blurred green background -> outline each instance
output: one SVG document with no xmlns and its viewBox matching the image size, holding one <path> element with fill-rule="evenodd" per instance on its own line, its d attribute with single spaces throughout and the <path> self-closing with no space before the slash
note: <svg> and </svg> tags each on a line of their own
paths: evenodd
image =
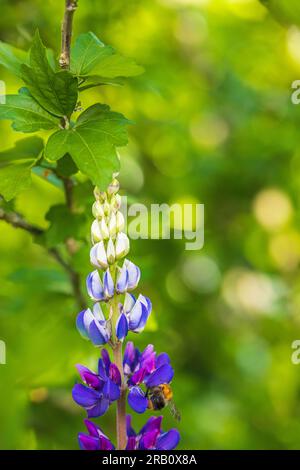
<svg viewBox="0 0 300 470">
<path fill-rule="evenodd" d="M 121 151 L 122 165 L 121 175 L 122 191 L 133 201 L 145 203 L 201 202 L 205 204 L 205 245 L 201 251 L 186 251 L 182 240 L 137 240 L 132 243 L 131 259 L 142 267 L 141 291 L 152 299 L 154 312 L 144 334 L 131 337 L 142 348 L 151 341 L 158 351 L 168 351 L 177 370 L 173 385 L 176 403 L 182 414 L 180 449 L 255 449 L 300 448 L 300 367 L 291 363 L 291 343 L 300 337 L 300 220 L 299 215 L 300 195 L 300 108 L 291 103 L 291 83 L 300 77 L 300 30 L 293 24 L 293 10 L 287 19 L 275 8 L 276 19 L 256 0 L 112 0 L 80 0 L 75 18 L 75 34 L 91 30 L 104 41 L 144 66 L 145 74 L 132 79 L 123 87 L 103 87 L 84 94 L 83 107 L 95 101 L 106 102 L 136 122 L 130 129 L 130 145 Z M 68 278 L 43 247 L 34 243 L 30 235 L 1 222 L 0 267 L 0 337 L 7 345 L 7 365 L 0 365 L 0 449 L 77 449 L 77 431 L 83 431 L 84 411 L 72 403 L 71 390 L 77 378 L 74 363 L 81 362 L 94 369 L 98 352 L 79 337 L 74 324 L 78 308 L 73 298 Z M 45 42 L 58 53 L 60 42 L 60 27 L 64 0 L 1 0 L 0 39 L 26 50 L 37 26 Z M 44 218 L 50 207 L 64 201 L 64 193 L 35 175 L 32 187 L 17 198 L 15 208 L 34 224 L 47 228 L 50 222 Z M 89 270 L 88 243 L 81 242 L 73 263 L 84 279 Z M 25 136 L 13 132 L 7 121 L 0 126 L 1 149 L 10 148 L 15 140 Z M 76 186 L 76 198 L 88 214 L 93 192 L 87 182 Z M 113 406 L 109 413 L 97 421 L 108 435 L 114 436 L 114 410 Z M 1 67 L 0 78 L 6 82 L 8 92 L 15 92 L 21 84 Z M 176 425 L 166 409 L 164 429 Z M 140 427 L 147 417 L 134 416 L 134 428 Z M 276 21 L 282 17 L 284 25 Z"/>
</svg>

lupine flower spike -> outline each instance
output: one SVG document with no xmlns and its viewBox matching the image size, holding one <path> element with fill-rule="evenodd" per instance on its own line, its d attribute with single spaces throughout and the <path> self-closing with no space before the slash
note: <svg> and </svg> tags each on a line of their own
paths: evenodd
<svg viewBox="0 0 300 470">
<path fill-rule="evenodd" d="M 118 423 L 117 430 L 117 448 L 131 450 L 151 449 L 170 450 L 176 447 L 180 439 L 179 432 L 175 428 L 163 433 L 161 429 L 162 416 L 152 416 L 137 434 L 131 426 L 131 416 L 127 416 L 124 412 L 127 396 L 127 401 L 132 410 L 138 413 L 160 410 L 168 405 L 173 409 L 170 383 L 175 375 L 167 353 L 156 354 L 153 345 L 148 345 L 141 353 L 132 342 L 128 342 L 122 356 L 122 345 L 129 333 L 141 333 L 145 328 L 152 309 L 151 300 L 140 293 L 137 297 L 131 292 L 138 287 L 141 275 L 140 268 L 127 258 L 130 245 L 128 238 L 124 231 L 124 218 L 120 210 L 121 200 L 118 181 L 114 179 L 105 192 L 95 189 L 95 201 L 92 208 L 94 219 L 91 228 L 92 247 L 90 251 L 90 261 L 95 269 L 87 276 L 86 285 L 92 305 L 78 314 L 76 324 L 81 335 L 95 346 L 102 348 L 97 371 L 92 371 L 82 365 L 76 365 L 82 382 L 75 384 L 72 395 L 75 402 L 86 410 L 88 419 L 102 416 L 114 402 L 117 402 Z M 89 434 L 79 433 L 78 437 L 80 448 L 84 450 L 114 450 L 114 446 L 110 440 L 96 424 L 86 418 L 84 422 Z M 104 346 L 112 348 L 113 357 L 112 361 L 108 350 Z"/>
</svg>

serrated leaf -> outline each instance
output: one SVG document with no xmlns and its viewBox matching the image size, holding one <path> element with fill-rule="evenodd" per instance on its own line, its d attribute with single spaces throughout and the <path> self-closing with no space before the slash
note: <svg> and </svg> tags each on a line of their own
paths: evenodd
<svg viewBox="0 0 300 470">
<path fill-rule="evenodd" d="M 77 79 L 71 75 L 69 71 L 63 71 L 55 72 L 48 60 L 47 51 L 37 31 L 30 52 L 30 65 L 21 65 L 22 78 L 26 84 L 32 96 L 37 100 L 40 105 L 50 113 L 60 117 L 65 116 L 70 117 L 76 105 L 78 96 L 77 87 Z"/>
<path fill-rule="evenodd" d="M 72 73 L 77 76 L 81 76 L 88 75 L 91 70 L 102 60 L 106 57 L 111 55 L 114 53 L 114 49 L 110 46 L 106 46 L 96 37 L 94 33 L 90 32 L 79 35 L 71 51 L 71 61 L 70 68 Z"/>
<path fill-rule="evenodd" d="M 116 53 L 112 47 L 104 45 L 93 33 L 90 32 L 80 35 L 77 39 L 74 46 L 71 51 L 71 72 L 78 77 L 82 77 L 90 75 L 96 75 L 107 78 L 128 77 L 137 75 L 143 72 L 143 68 L 137 65 L 134 60 L 125 57 Z"/>
<path fill-rule="evenodd" d="M 7 68 L 9 70 L 16 75 L 19 76 L 21 75 L 21 68 L 22 64 L 28 63 L 29 57 L 27 52 L 16 48 L 10 45 L 0 41 L 0 64 Z"/>
<path fill-rule="evenodd" d="M 42 129 L 47 130 L 52 129 L 59 126 L 59 120 L 45 111 L 30 95 L 22 91 L 17 95 L 7 95 L 5 104 L 0 103 L 0 120 L 13 120 L 12 126 L 14 130 L 26 133 L 38 131 Z"/>
<path fill-rule="evenodd" d="M 8 202 L 20 192 L 28 188 L 31 183 L 31 169 L 38 160 L 43 149 L 43 140 L 37 137 L 32 137 L 20 140 L 16 142 L 15 147 L 0 153 L 0 193 Z"/>
<path fill-rule="evenodd" d="M 298 0 L 259 0 L 265 7 L 269 9 L 269 10 L 276 20 L 283 24 L 288 26 L 291 25 L 300 25 L 300 4 Z"/>
<path fill-rule="evenodd" d="M 130 122 L 121 114 L 111 111 L 107 105 L 95 104 L 82 113 L 77 120 L 76 124 L 72 128 L 59 131 L 50 136 L 45 149 L 45 157 L 50 160 L 57 160 L 63 157 L 67 153 L 69 153 L 79 169 L 90 178 L 94 185 L 104 188 L 108 185 L 114 172 L 118 171 L 119 167 L 119 161 L 116 151 L 116 147 L 126 145 L 128 141 L 126 127 Z"/>
<path fill-rule="evenodd" d="M 46 218 L 51 224 L 49 228 L 45 233 L 45 240 L 48 247 L 52 247 L 60 243 L 62 243 L 69 238 L 80 239 L 85 238 L 87 231 L 87 217 L 83 214 L 70 213 L 69 209 L 64 205 L 55 205 L 57 206 L 52 206 L 46 215 Z"/>
</svg>

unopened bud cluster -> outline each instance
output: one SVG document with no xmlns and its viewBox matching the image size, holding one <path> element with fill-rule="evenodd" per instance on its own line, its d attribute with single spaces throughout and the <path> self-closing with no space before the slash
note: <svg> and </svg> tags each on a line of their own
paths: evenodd
<svg viewBox="0 0 300 470">
<path fill-rule="evenodd" d="M 96 188 L 94 192 L 96 200 L 93 205 L 92 212 L 95 219 L 92 224 L 91 229 L 91 237 L 93 245 L 91 252 L 91 263 L 96 267 L 105 270 L 118 260 L 126 256 L 129 250 L 129 240 L 127 236 L 123 231 L 124 227 L 124 217 L 120 210 L 121 204 L 121 196 L 118 194 L 119 186 L 118 182 L 115 178 L 108 188 L 106 192 L 101 192 Z"/>
</svg>

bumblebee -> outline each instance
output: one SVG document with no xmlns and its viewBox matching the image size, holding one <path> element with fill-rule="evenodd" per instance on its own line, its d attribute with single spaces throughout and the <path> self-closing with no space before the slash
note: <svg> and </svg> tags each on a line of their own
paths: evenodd
<svg viewBox="0 0 300 470">
<path fill-rule="evenodd" d="M 176 420 L 180 421 L 181 417 L 180 413 L 177 408 L 173 400 L 173 393 L 170 385 L 166 384 L 161 384 L 161 385 L 148 388 L 146 392 L 146 397 L 148 400 L 148 408 L 152 410 L 160 410 L 167 406 L 169 409 L 172 415 Z"/>
</svg>

